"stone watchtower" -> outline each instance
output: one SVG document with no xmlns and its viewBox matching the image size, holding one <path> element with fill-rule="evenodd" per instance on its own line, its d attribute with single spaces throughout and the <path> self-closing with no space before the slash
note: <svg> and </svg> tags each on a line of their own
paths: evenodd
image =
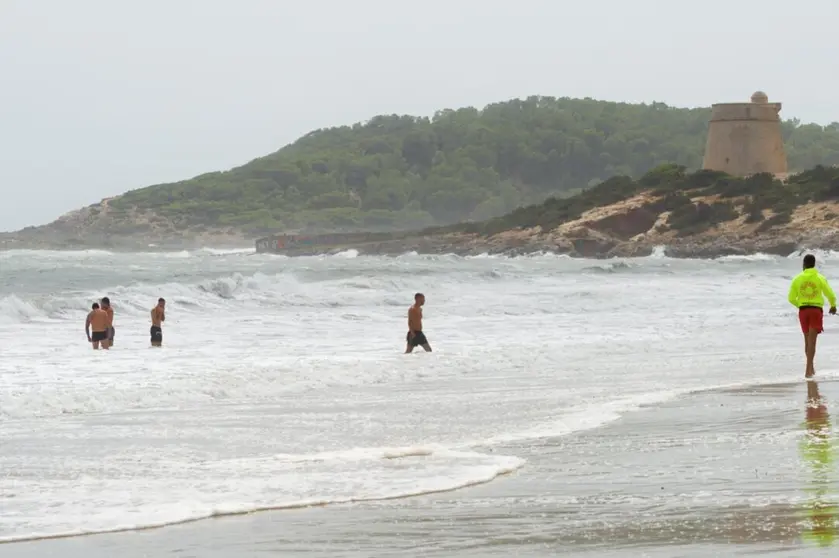
<svg viewBox="0 0 839 558">
<path fill-rule="evenodd" d="M 769 103 L 767 95 L 758 90 L 751 97 L 751 103 L 722 103 L 712 105 L 712 109 L 703 164 L 704 169 L 722 171 L 735 176 L 743 176 L 763 172 L 779 175 L 787 174 L 787 161 L 781 133 L 779 113 L 781 109 L 781 103 Z"/>
</svg>

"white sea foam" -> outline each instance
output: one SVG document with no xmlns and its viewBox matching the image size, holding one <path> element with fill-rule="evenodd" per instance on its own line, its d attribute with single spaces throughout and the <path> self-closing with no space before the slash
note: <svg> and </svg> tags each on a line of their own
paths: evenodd
<svg viewBox="0 0 839 558">
<path fill-rule="evenodd" d="M 613 400 L 597 404 L 583 404 L 558 413 L 556 418 L 521 431 L 513 431 L 493 436 L 485 440 L 476 440 L 474 445 L 479 446 L 522 441 L 555 438 L 600 427 L 620 419 L 624 415 L 693 394 L 710 391 L 766 386 L 778 383 L 779 379 L 787 379 L 789 375 L 779 376 L 775 375 L 736 382 L 723 383 L 677 389 L 665 389 Z M 839 370 L 820 370 L 818 380 L 828 380 L 839 378 Z M 787 434 L 793 437 L 800 435 L 794 431 Z"/>
<path fill-rule="evenodd" d="M 699 390 L 800 379 L 800 341 L 795 318 L 783 305 L 788 278 L 777 270 L 798 265 L 783 259 L 747 258 L 735 265 L 669 259 L 659 250 L 650 258 L 586 261 L 550 255 L 468 257 L 407 254 L 393 258 L 376 258 L 349 251 L 332 256 L 298 258 L 200 250 L 182 253 L 0 252 L 0 436 L 5 446 L 0 458 L 2 501 L 0 538 L 11 539 L 144 527 L 259 509 L 409 496 L 485 482 L 522 465 L 522 447 L 600 427 Z M 84 336 L 84 317 L 91 303 L 108 294 L 116 310 L 116 346 L 109 353 L 91 351 Z M 425 329 L 435 352 L 404 355 L 406 311 L 416 291 L 426 293 Z M 148 312 L 160 295 L 168 299 L 163 349 L 148 348 Z M 820 368 L 820 378 L 836 372 Z M 747 339 L 742 318 L 749 316 Z"/>
<path fill-rule="evenodd" d="M 5 514 L 0 542 L 65 536 L 164 526 L 212 517 L 261 511 L 408 497 L 452 490 L 491 481 L 498 476 L 512 472 L 525 463 L 516 457 L 425 447 L 402 448 L 355 448 L 351 450 L 303 455 L 278 455 L 188 463 L 168 463 L 151 456 L 145 458 L 144 466 L 155 471 L 154 476 L 125 476 L 120 454 L 101 460 L 83 474 L 55 469 L 41 472 L 37 480 L 14 472 L 0 480 L 0 490 L 6 498 L 14 499 L 16 508 L 40 510 L 47 492 L 51 509 L 48 518 L 42 512 Z"/>
<path fill-rule="evenodd" d="M 223 255 L 242 254 L 255 254 L 255 249 L 250 247 L 248 248 L 231 248 L 225 249 L 205 247 L 199 250 L 212 255 L 225 256 Z"/>
<path fill-rule="evenodd" d="M 726 262 L 749 262 L 772 261 L 780 259 L 776 256 L 763 253 L 755 253 L 757 254 L 743 255 L 732 255 L 716 258 L 716 261 L 725 263 Z"/>
<path fill-rule="evenodd" d="M 802 257 L 806 254 L 811 254 L 816 255 L 817 261 L 834 260 L 839 259 L 839 251 L 818 249 L 799 249 L 786 256 L 791 259 L 798 259 Z"/>
<path fill-rule="evenodd" d="M 648 257 L 655 259 L 660 259 L 666 257 L 666 246 L 662 245 L 658 245 L 653 248 L 652 254 Z"/>
</svg>

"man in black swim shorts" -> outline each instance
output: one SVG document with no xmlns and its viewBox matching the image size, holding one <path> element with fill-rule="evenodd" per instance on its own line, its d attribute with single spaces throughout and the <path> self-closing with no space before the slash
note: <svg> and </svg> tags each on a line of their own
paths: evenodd
<svg viewBox="0 0 839 558">
<path fill-rule="evenodd" d="M 415 303 L 409 308 L 408 315 L 408 326 L 409 330 L 406 337 L 407 344 L 405 353 L 411 353 L 415 347 L 420 346 L 427 352 L 431 352 L 432 350 L 428 341 L 422 330 L 422 307 L 425 302 L 425 296 L 421 293 L 415 293 Z"/>
<path fill-rule="evenodd" d="M 422 331 L 417 331 L 413 332 L 409 332 L 406 336 L 406 340 L 408 344 L 408 348 L 407 352 L 411 352 L 413 348 L 419 346 L 423 346 L 427 352 L 428 351 L 432 350 L 429 348 L 425 348 L 429 346 L 427 339 Z"/>
<path fill-rule="evenodd" d="M 157 347 L 162 346 L 162 324 L 165 320 L 165 301 L 163 298 L 159 298 L 158 303 L 151 311 L 151 320 L 152 324 L 150 328 L 150 341 L 152 346 Z"/>
<path fill-rule="evenodd" d="M 88 313 L 85 323 L 85 329 L 88 340 L 92 345 L 93 349 L 97 350 L 101 347 L 106 350 L 109 348 L 107 343 L 108 335 L 107 325 L 108 317 L 107 313 L 101 309 L 99 303 L 93 303 L 92 310 Z"/>
</svg>

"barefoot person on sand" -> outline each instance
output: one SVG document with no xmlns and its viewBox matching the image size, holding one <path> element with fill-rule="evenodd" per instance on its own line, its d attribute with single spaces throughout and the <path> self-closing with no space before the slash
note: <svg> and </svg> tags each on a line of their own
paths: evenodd
<svg viewBox="0 0 839 558">
<path fill-rule="evenodd" d="M 799 309 L 799 320 L 805 340 L 806 370 L 805 377 L 810 378 L 815 375 L 814 362 L 817 337 L 823 330 L 823 313 L 824 297 L 827 297 L 830 307 L 830 314 L 836 314 L 836 297 L 826 278 L 815 269 L 816 261 L 815 256 L 808 254 L 803 259 L 803 271 L 792 280 L 788 295 L 789 302 Z"/>
<path fill-rule="evenodd" d="M 409 330 L 406 337 L 407 344 L 405 353 L 411 353 L 416 346 L 422 346 L 426 352 L 431 352 L 432 350 L 422 330 L 422 307 L 425 302 L 425 296 L 421 293 L 415 293 L 415 304 L 410 307 L 408 313 L 408 326 Z"/>
<path fill-rule="evenodd" d="M 162 324 L 165 320 L 165 301 L 163 298 L 159 298 L 158 303 L 151 311 L 151 320 L 152 324 L 150 330 L 151 345 L 154 347 L 162 347 Z"/>
<path fill-rule="evenodd" d="M 108 325 L 107 327 L 108 318 L 107 313 L 101 309 L 99 303 L 93 303 L 92 310 L 87 314 L 85 325 L 85 331 L 89 342 L 92 343 L 93 350 L 98 350 L 101 344 L 103 349 L 108 350 L 107 340 L 108 334 Z M 93 331 L 91 335 L 91 327 Z"/>
</svg>

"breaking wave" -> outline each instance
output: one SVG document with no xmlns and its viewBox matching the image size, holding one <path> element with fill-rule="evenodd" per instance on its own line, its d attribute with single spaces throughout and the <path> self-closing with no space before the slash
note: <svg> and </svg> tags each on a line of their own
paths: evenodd
<svg viewBox="0 0 839 558">
<path fill-rule="evenodd" d="M 280 454 L 264 458 L 249 458 L 188 465 L 189 473 L 174 494 L 168 485 L 166 490 L 149 490 L 149 480 L 99 478 L 97 488 L 101 490 L 119 482 L 123 487 L 110 493 L 114 498 L 92 502 L 87 493 L 89 479 L 79 479 L 79 487 L 64 485 L 51 487 L 56 507 L 79 514 L 66 516 L 58 513 L 41 522 L 36 532 L 22 522 L 19 533 L 0 535 L 0 544 L 157 528 L 219 517 L 266 511 L 404 498 L 449 491 L 489 482 L 501 475 L 509 474 L 526 463 L 518 457 L 454 450 L 439 446 L 416 446 L 397 448 L 365 448 L 297 455 Z M 126 503 L 124 493 L 132 493 L 131 503 Z M 404 461 L 396 468 L 389 463 L 395 460 Z M 30 488 L 21 482 L 20 490 Z"/>
</svg>

